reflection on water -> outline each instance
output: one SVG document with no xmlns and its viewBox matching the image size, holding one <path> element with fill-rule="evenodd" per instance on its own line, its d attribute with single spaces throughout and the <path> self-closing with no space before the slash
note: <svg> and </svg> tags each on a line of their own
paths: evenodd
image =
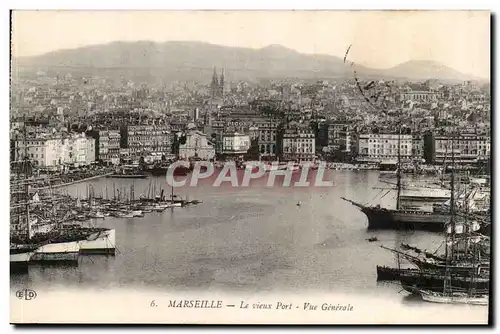
<svg viewBox="0 0 500 334">
<path fill-rule="evenodd" d="M 269 188 L 263 184 L 245 188 L 235 188 L 226 184 L 216 189 L 209 182 L 201 183 L 195 188 L 186 188 L 175 190 L 179 196 L 203 200 L 201 205 L 146 214 L 144 218 L 117 219 L 107 218 L 92 223 L 116 229 L 117 252 L 115 256 L 81 256 L 78 267 L 69 268 L 32 266 L 27 275 L 11 276 L 12 288 L 24 287 L 54 289 L 76 286 L 104 289 L 112 287 L 131 288 L 161 288 L 176 291 L 180 290 L 268 291 L 302 290 L 337 291 L 353 291 L 406 301 L 395 284 L 379 285 L 376 281 L 376 265 L 395 265 L 395 256 L 379 247 L 383 245 L 394 247 L 403 242 L 430 249 L 437 247 L 442 242 L 439 235 L 422 232 L 366 231 L 367 219 L 357 208 L 342 200 L 342 196 L 366 203 L 373 200 L 384 184 L 379 181 L 378 172 L 328 171 L 326 176 L 335 182 L 332 188 Z M 123 195 L 133 183 L 136 196 L 164 188 L 168 195 L 171 189 L 165 186 L 163 177 L 139 180 L 104 179 L 91 181 L 95 194 L 110 197 L 119 188 Z M 72 185 L 66 191 L 74 196 L 87 196 L 88 183 Z M 392 205 L 392 195 L 383 198 L 384 205 Z M 375 235 L 379 241 L 370 243 L 365 239 Z"/>
</svg>

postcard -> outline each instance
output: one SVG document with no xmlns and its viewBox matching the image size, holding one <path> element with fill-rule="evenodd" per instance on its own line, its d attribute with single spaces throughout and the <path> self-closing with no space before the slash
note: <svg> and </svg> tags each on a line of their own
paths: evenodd
<svg viewBox="0 0 500 334">
<path fill-rule="evenodd" d="M 186 11 L 12 10 L 11 18 L 10 167 L 10 323 L 93 324 L 488 324 L 490 319 L 491 151 L 490 11 Z"/>
</svg>

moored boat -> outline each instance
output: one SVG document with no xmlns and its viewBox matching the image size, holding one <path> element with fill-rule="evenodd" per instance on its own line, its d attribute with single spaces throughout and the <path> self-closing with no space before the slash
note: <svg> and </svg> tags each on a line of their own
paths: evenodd
<svg viewBox="0 0 500 334">
<path fill-rule="evenodd" d="M 135 166 L 125 166 L 118 170 L 114 173 L 106 176 L 108 178 L 137 178 L 141 179 L 146 178 L 149 176 L 147 174 L 141 171 Z"/>
<path fill-rule="evenodd" d="M 144 212 L 143 214 L 142 210 L 135 210 L 131 212 L 132 216 L 135 217 L 144 217 Z"/>
<path fill-rule="evenodd" d="M 10 249 L 10 272 L 15 273 L 28 272 L 28 265 L 34 252 L 38 247 L 37 245 L 33 245 L 27 244 L 28 245 L 11 244 Z"/>
<path fill-rule="evenodd" d="M 124 178 L 131 179 L 129 178 L 138 179 L 143 179 L 149 177 L 145 174 L 111 174 L 106 176 L 108 178 Z"/>
<path fill-rule="evenodd" d="M 449 220 L 450 215 L 446 212 L 429 212 L 421 210 L 388 209 L 378 206 L 365 206 L 343 197 L 341 198 L 358 207 L 366 216 L 368 220 L 368 229 L 416 229 L 436 232 L 443 230 L 445 225 Z"/>
<path fill-rule="evenodd" d="M 118 212 L 118 217 L 123 218 L 133 218 L 134 216 L 132 212 Z"/>
<path fill-rule="evenodd" d="M 97 218 L 104 219 L 105 217 L 106 216 L 102 213 L 100 212 L 91 212 L 89 215 L 90 218 Z"/>
<path fill-rule="evenodd" d="M 115 253 L 116 243 L 115 239 L 116 235 L 115 229 L 104 229 L 91 234 L 86 239 L 79 242 L 80 246 L 79 250 L 81 254 L 107 254 L 114 255 Z"/>
<path fill-rule="evenodd" d="M 461 304 L 480 305 L 487 306 L 489 303 L 489 293 L 475 294 L 471 294 L 463 292 L 455 292 L 450 294 L 446 293 L 441 293 L 423 289 L 417 289 L 418 293 L 419 293 L 423 300 L 430 302 L 436 303 L 455 304 Z"/>
<path fill-rule="evenodd" d="M 79 254 L 80 246 L 78 241 L 71 241 L 73 242 L 50 243 L 43 245 L 35 250 L 31 258 L 31 262 L 45 264 L 60 263 L 77 264 Z"/>
</svg>

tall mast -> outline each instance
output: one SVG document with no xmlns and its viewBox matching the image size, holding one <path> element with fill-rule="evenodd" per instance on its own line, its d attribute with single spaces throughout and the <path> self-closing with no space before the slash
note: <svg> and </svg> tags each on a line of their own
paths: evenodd
<svg viewBox="0 0 500 334">
<path fill-rule="evenodd" d="M 400 211 L 400 205 L 401 185 L 401 123 L 399 127 L 398 142 L 398 153 L 397 172 L 397 196 L 396 209 Z"/>
<path fill-rule="evenodd" d="M 23 187 L 24 189 L 23 199 L 25 203 L 25 211 L 26 217 L 27 231 L 26 229 L 28 239 L 31 239 L 31 231 L 29 211 L 29 189 L 28 176 L 28 172 L 31 168 L 31 163 L 28 158 L 27 141 L 27 137 L 26 118 L 24 115 L 23 120 L 23 135 L 24 161 L 22 164 L 24 179 L 23 181 L 24 183 Z"/>
<path fill-rule="evenodd" d="M 450 190 L 451 188 L 450 201 L 450 213 L 451 217 L 452 237 L 451 251 L 452 259 L 453 260 L 454 253 L 455 229 L 455 194 L 454 196 L 455 188 L 455 167 L 454 144 L 454 132 L 452 136 L 451 147 L 452 166 L 451 175 L 451 185 Z"/>
<path fill-rule="evenodd" d="M 444 185 L 444 175 L 446 168 L 446 160 L 448 149 L 448 145 L 445 145 L 445 153 L 443 157 L 442 169 L 441 176 L 441 187 L 445 186 Z"/>
<path fill-rule="evenodd" d="M 450 224 L 451 232 L 450 230 L 451 237 L 451 241 L 450 250 L 448 254 L 448 235 L 445 240 L 446 242 L 446 248 L 445 246 L 446 254 L 445 256 L 446 260 L 446 267 L 444 285 L 444 293 L 451 293 L 452 291 L 451 280 L 449 267 L 450 261 L 453 262 L 454 258 L 455 229 L 455 198 L 454 193 L 455 189 L 454 180 L 455 165 L 454 148 L 454 133 L 452 134 L 451 149 L 452 166 L 451 173 L 451 179 L 450 210 Z M 452 255 L 450 260 L 449 253 Z"/>
</svg>

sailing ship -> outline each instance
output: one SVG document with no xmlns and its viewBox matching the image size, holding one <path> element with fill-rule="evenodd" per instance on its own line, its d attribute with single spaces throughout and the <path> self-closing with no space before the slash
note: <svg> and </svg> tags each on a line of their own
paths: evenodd
<svg viewBox="0 0 500 334">
<path fill-rule="evenodd" d="M 15 221 L 11 223 L 11 232 L 10 239 L 11 243 L 10 250 L 12 267 L 17 269 L 20 267 L 27 266 L 29 262 L 57 263 L 68 262 L 77 262 L 79 251 L 79 245 L 77 241 L 66 238 L 61 238 L 63 235 L 50 233 L 37 233 L 37 227 L 38 218 L 31 215 L 30 210 L 31 201 L 23 201 L 25 202 L 10 207 Z M 19 211 L 19 207 L 24 207 L 23 211 Z"/>
<path fill-rule="evenodd" d="M 29 227 L 27 224 L 25 229 L 23 224 L 29 220 L 29 207 L 26 200 L 27 196 L 25 191 L 19 190 L 14 187 L 11 187 L 11 200 L 19 204 L 10 207 L 11 225 L 10 232 L 11 236 L 18 233 L 25 233 L 30 234 Z M 40 245 L 34 244 L 23 244 L 13 243 L 11 237 L 10 248 L 10 273 L 27 272 L 28 268 L 28 264 L 34 252 Z M 21 186 L 23 187 L 27 187 L 27 183 Z"/>
<path fill-rule="evenodd" d="M 477 232 L 478 228 L 477 222 L 457 222 L 455 195 L 455 177 L 452 169 L 451 182 L 450 215 L 450 221 L 446 224 L 444 246 L 445 244 L 445 254 L 441 256 L 407 245 L 401 245 L 404 249 L 413 251 L 418 254 L 422 254 L 431 261 L 422 261 L 422 258 L 393 250 L 398 254 L 402 254 L 419 268 L 418 271 L 399 271 L 399 279 L 403 288 L 410 293 L 420 295 L 424 301 L 439 303 L 453 303 L 487 305 L 489 300 L 489 283 L 490 279 L 489 262 L 489 252 L 484 252 L 483 242 L 485 238 Z M 454 155 L 452 149 L 452 159 L 454 164 Z M 489 249 L 489 239 L 486 238 L 487 244 Z M 383 270 L 388 274 L 387 268 Z"/>
<path fill-rule="evenodd" d="M 30 262 L 53 263 L 67 263 L 78 264 L 78 257 L 82 249 L 94 249 L 94 245 L 101 247 L 102 233 L 111 239 L 112 247 L 106 247 L 107 252 L 114 251 L 114 230 L 99 228 L 86 228 L 79 226 L 63 226 L 61 219 L 57 218 L 56 201 L 51 195 L 45 202 L 41 200 L 38 191 L 34 196 L 30 195 L 29 180 L 28 176 L 31 172 L 31 165 L 29 160 L 25 158 L 22 163 L 21 173 L 17 176 L 23 176 L 23 179 L 11 181 L 11 207 L 10 258 L 12 268 L 27 267 Z M 50 212 L 50 205 L 54 209 L 54 213 Z M 25 157 L 27 157 L 25 144 Z M 99 236 L 94 235 L 99 232 Z"/>
<path fill-rule="evenodd" d="M 401 156 L 400 152 L 401 146 L 400 140 L 401 134 L 401 129 L 400 127 L 398 139 L 398 156 L 396 173 L 397 181 L 396 188 L 397 192 L 396 203 L 396 208 L 392 209 L 384 208 L 379 205 L 373 206 L 367 206 L 341 196 L 341 198 L 359 208 L 366 216 L 368 220 L 368 229 L 403 229 L 407 228 L 438 232 L 442 231 L 447 223 L 450 219 L 450 215 L 449 211 L 437 210 L 425 210 L 421 207 L 409 206 L 404 207 L 402 204 L 402 193 Z M 440 199 L 443 194 L 439 194 Z"/>
<path fill-rule="evenodd" d="M 424 288 L 429 291 L 438 292 L 442 292 L 444 283 L 447 278 L 446 273 L 440 270 L 432 269 L 421 270 L 416 268 L 392 268 L 384 266 L 377 266 L 377 281 L 398 281 L 402 284 L 403 289 L 411 293 L 415 293 L 415 287 Z M 468 274 L 470 274 L 470 270 L 463 275 L 453 275 L 451 281 L 452 285 L 457 288 L 464 290 L 469 289 L 471 286 L 470 278 Z M 474 279 L 474 288 L 480 291 L 488 291 L 490 286 L 490 281 L 488 275 L 483 275 Z"/>
<path fill-rule="evenodd" d="M 442 287 L 442 291 L 431 291 L 427 288 L 413 287 L 414 292 L 420 295 L 424 301 L 439 303 L 449 303 L 484 305 L 488 305 L 489 302 L 489 271 L 486 278 L 488 283 L 486 287 L 480 286 L 482 277 L 480 277 L 481 272 L 480 253 L 478 254 L 476 246 L 472 248 L 472 256 L 468 256 L 469 246 L 464 249 L 465 253 L 466 263 L 471 266 L 469 274 L 464 278 L 468 284 L 465 289 L 461 286 L 457 286 L 453 279 L 457 276 L 451 269 L 457 265 L 453 262 L 461 262 L 456 258 L 464 255 L 463 252 L 456 252 L 457 242 L 457 238 L 462 239 L 463 232 L 463 228 L 457 229 L 455 217 L 454 184 L 454 169 L 453 167 L 451 178 L 451 197 L 450 210 L 451 218 L 448 226 L 446 232 L 445 276 Z M 468 246 L 471 239 L 468 232 L 465 236 L 466 246 Z M 453 149 L 452 151 L 452 158 L 454 162 Z"/>
</svg>

